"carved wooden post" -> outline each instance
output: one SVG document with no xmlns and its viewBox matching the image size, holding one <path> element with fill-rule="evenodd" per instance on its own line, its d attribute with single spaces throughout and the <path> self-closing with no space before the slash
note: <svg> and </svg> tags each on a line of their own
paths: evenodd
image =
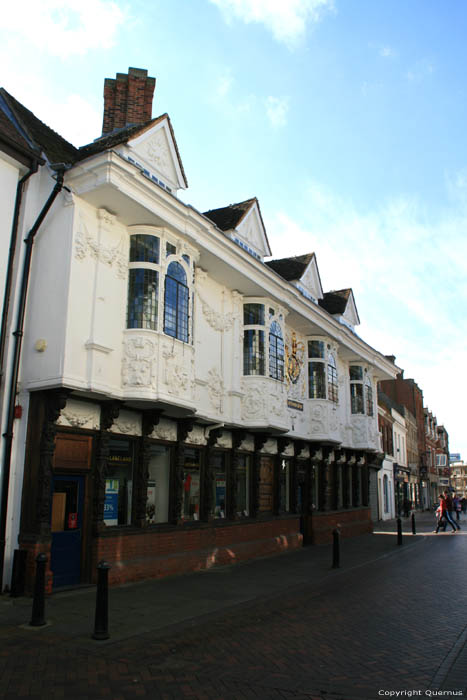
<svg viewBox="0 0 467 700">
<path fill-rule="evenodd" d="M 40 443 L 40 453 L 38 479 L 37 506 L 36 508 L 37 528 L 38 533 L 44 535 L 50 535 L 51 490 L 51 486 L 53 459 L 55 450 L 55 439 L 58 427 L 56 423 L 61 411 L 65 406 L 70 392 L 64 389 L 48 392 L 45 396 L 45 416 Z"/>
<path fill-rule="evenodd" d="M 105 528 L 104 519 L 105 489 L 105 485 L 107 473 L 109 453 L 110 434 L 109 430 L 113 423 L 118 417 L 121 405 L 119 401 L 111 401 L 101 405 L 100 431 L 97 451 L 96 468 L 94 476 L 94 497 L 93 520 L 93 530 L 95 534 L 99 533 Z"/>
<path fill-rule="evenodd" d="M 309 487 L 310 485 L 309 496 L 309 510 L 310 514 L 314 510 L 320 510 L 322 506 L 321 479 L 321 465 L 323 458 L 323 454 L 321 449 L 310 451 L 310 461 L 311 465 Z"/>
<path fill-rule="evenodd" d="M 210 517 L 213 510 L 214 478 L 214 470 L 212 460 L 213 449 L 222 433 L 222 428 L 217 428 L 210 430 L 207 440 L 206 451 L 206 458 L 204 478 L 204 500 L 203 515 L 202 519 L 207 519 Z"/>
<path fill-rule="evenodd" d="M 268 438 L 268 434 L 256 434 L 254 437 L 254 446 L 255 448 L 253 464 L 252 485 L 252 516 L 257 517 L 259 510 L 260 482 L 261 476 L 261 471 L 260 467 L 261 463 L 261 450 Z"/>
<path fill-rule="evenodd" d="M 177 428 L 177 441 L 174 476 L 174 486 L 171 507 L 171 521 L 174 525 L 181 519 L 181 515 L 183 488 L 183 473 L 185 458 L 185 442 L 189 432 L 191 432 L 194 426 L 194 418 L 186 418 L 178 421 Z"/>
<path fill-rule="evenodd" d="M 133 476 L 134 483 L 135 499 L 134 498 L 135 508 L 134 523 L 140 527 L 145 527 L 147 523 L 146 515 L 147 493 L 147 486 L 149 475 L 149 467 L 151 444 L 149 437 L 158 423 L 163 412 L 162 410 L 148 410 L 143 412 L 142 417 L 142 433 L 138 458 L 138 467 Z"/>
<path fill-rule="evenodd" d="M 322 501 L 321 510 L 330 510 L 333 502 L 332 499 L 331 465 L 334 460 L 333 448 L 329 447 L 323 447 L 323 462 L 321 466 L 320 473 L 322 483 L 320 483 L 320 489 Z"/>
<path fill-rule="evenodd" d="M 228 504 L 228 517 L 234 520 L 237 516 L 237 502 L 238 480 L 238 470 L 239 456 L 238 451 L 242 443 L 246 437 L 246 431 L 240 429 L 232 430 L 232 455 L 231 464 L 228 481 L 229 487 L 228 491 L 229 495 Z M 246 504 L 249 511 L 250 509 L 250 504 Z"/>
<path fill-rule="evenodd" d="M 294 442 L 294 455 L 292 461 L 292 466 L 290 484 L 291 497 L 290 500 L 290 513 L 298 513 L 298 505 L 297 492 L 299 483 L 298 464 L 299 457 L 306 450 L 306 443 L 300 440 Z M 303 482 L 303 476 L 301 480 Z"/>
<path fill-rule="evenodd" d="M 362 469 L 362 505 L 368 508 L 369 504 L 369 477 L 370 479 L 369 472 L 368 461 L 366 456 L 363 457 L 364 463 Z"/>
</svg>

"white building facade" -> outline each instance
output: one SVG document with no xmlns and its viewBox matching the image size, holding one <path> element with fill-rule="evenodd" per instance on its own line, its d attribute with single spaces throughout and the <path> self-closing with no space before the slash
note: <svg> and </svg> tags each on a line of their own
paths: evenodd
<svg viewBox="0 0 467 700">
<path fill-rule="evenodd" d="M 257 199 L 201 213 L 176 196 L 188 185 L 168 115 L 133 126 L 117 126 L 95 143 L 78 150 L 40 132 L 34 117 L 8 95 L 10 107 L 32 140 L 41 147 L 45 163 L 29 185 L 17 239 L 22 242 L 54 186 L 58 190 L 34 237 L 15 399 L 17 409 L 10 458 L 9 500 L 6 522 L 4 584 L 11 580 L 14 550 L 26 551 L 26 582 L 31 580 L 34 557 L 44 551 L 49 559 L 49 585 L 54 588 L 94 580 L 96 562 L 104 558 L 111 564 L 110 583 L 188 571 L 327 540 L 338 522 L 345 536 L 369 531 L 377 510 L 377 474 L 380 464 L 375 382 L 394 377 L 398 368 L 355 334 L 358 315 L 351 290 L 323 293 L 315 254 L 266 262 L 271 252 Z M 18 252 L 15 304 L 18 300 L 24 252 Z M 69 159 L 64 166 L 50 163 L 52 149 Z M 146 72 L 131 69 L 126 79 L 148 81 Z M 14 304 L 9 317 L 10 331 L 15 330 Z M 3 421 L 7 419 L 7 396 L 3 408 Z"/>
</svg>

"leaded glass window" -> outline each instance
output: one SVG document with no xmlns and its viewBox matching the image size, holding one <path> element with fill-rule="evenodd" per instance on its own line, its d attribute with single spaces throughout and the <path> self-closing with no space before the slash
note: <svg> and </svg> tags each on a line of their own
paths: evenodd
<svg viewBox="0 0 467 700">
<path fill-rule="evenodd" d="M 265 314 L 264 313 L 264 305 L 256 303 L 249 303 L 244 305 L 244 325 L 264 325 Z"/>
<path fill-rule="evenodd" d="M 336 362 L 334 356 L 331 354 L 329 354 L 328 359 L 328 373 L 327 371 L 328 379 L 328 399 L 336 404 L 338 401 L 338 392 L 337 371 Z"/>
<path fill-rule="evenodd" d="M 189 333 L 188 329 L 189 307 L 189 292 L 186 280 L 186 274 L 181 264 L 177 262 L 173 262 L 168 266 L 165 281 L 164 312 L 164 332 L 167 334 L 184 342 L 188 342 Z"/>
<path fill-rule="evenodd" d="M 270 327 L 269 336 L 269 376 L 274 379 L 281 381 L 284 379 L 284 343 L 281 328 L 278 322 L 273 321 Z"/>
<path fill-rule="evenodd" d="M 146 262 L 155 264 L 159 264 L 159 239 L 154 236 L 143 234 L 138 234 L 130 236 L 130 262 Z"/>
<path fill-rule="evenodd" d="M 325 343 L 322 341 L 312 340 L 308 342 L 308 355 L 309 359 L 308 366 L 308 376 L 309 390 L 308 394 L 310 399 L 326 399 L 326 393 L 325 356 Z"/>
<path fill-rule="evenodd" d="M 127 328 L 138 328 L 155 330 L 157 326 L 158 294 L 158 271 L 144 268 L 135 268 L 129 270 L 128 302 L 127 317 Z"/>
<path fill-rule="evenodd" d="M 244 362 L 244 375 L 265 375 L 265 344 L 264 339 L 265 335 L 263 330 L 255 329 L 246 329 L 244 332 L 244 348 L 243 352 Z"/>
<path fill-rule="evenodd" d="M 365 392 L 366 408 L 366 412 L 368 416 L 374 416 L 373 399 L 373 392 L 371 382 L 368 376 L 365 382 Z"/>
</svg>

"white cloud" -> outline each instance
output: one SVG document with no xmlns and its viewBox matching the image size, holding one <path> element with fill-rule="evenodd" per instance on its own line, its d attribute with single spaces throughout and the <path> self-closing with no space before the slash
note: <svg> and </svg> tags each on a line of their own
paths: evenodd
<svg viewBox="0 0 467 700">
<path fill-rule="evenodd" d="M 379 55 L 384 58 L 390 58 L 396 56 L 395 52 L 391 47 L 387 46 L 382 46 L 379 51 Z"/>
<path fill-rule="evenodd" d="M 415 83 L 419 83 L 428 77 L 434 72 L 435 68 L 434 63 L 427 59 L 423 59 L 415 63 L 415 65 L 406 72 L 406 79 L 410 82 Z"/>
<path fill-rule="evenodd" d="M 266 100 L 266 110 L 267 116 L 272 126 L 276 128 L 285 126 L 287 122 L 287 117 L 289 106 L 289 97 L 283 97 L 279 98 L 277 97 L 269 96 Z"/>
<path fill-rule="evenodd" d="M 11 44 L 23 40 L 43 53 L 62 58 L 66 58 L 73 55 L 82 55 L 93 49 L 107 49 L 114 46 L 118 29 L 126 19 L 125 12 L 111 0 L 42 0 L 21 0 L 23 1 L 6 3 L 2 10 L 2 29 Z"/>
<path fill-rule="evenodd" d="M 272 34 L 276 40 L 284 43 L 291 48 L 299 42 L 305 35 L 307 23 L 318 23 L 325 11 L 335 9 L 333 0 L 280 0 L 209 0 L 220 9 L 227 22 L 237 19 L 247 23 L 259 23 L 264 25 Z"/>
</svg>

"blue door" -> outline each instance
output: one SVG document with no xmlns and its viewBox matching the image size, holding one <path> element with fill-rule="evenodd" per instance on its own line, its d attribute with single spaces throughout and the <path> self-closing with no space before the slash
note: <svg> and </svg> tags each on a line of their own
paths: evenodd
<svg viewBox="0 0 467 700">
<path fill-rule="evenodd" d="M 68 476 L 57 476 L 53 477 L 51 519 L 52 540 L 51 555 L 51 569 L 53 573 L 53 588 L 79 584 L 81 580 L 82 521 L 83 517 L 84 489 L 84 477 L 72 475 Z"/>
</svg>

